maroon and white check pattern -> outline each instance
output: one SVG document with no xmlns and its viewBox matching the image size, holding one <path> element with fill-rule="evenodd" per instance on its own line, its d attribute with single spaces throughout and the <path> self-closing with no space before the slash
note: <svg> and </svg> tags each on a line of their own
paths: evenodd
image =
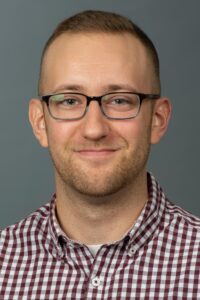
<svg viewBox="0 0 200 300">
<path fill-rule="evenodd" d="M 152 176 L 148 174 L 149 200 L 131 231 L 121 240 L 110 245 L 103 245 L 94 258 L 88 248 L 70 240 L 63 234 L 56 220 L 54 211 L 55 199 L 19 223 L 1 231 L 0 248 L 0 300 L 9 300 L 36 300 L 93 299 L 139 299 L 151 300 L 174 299 L 200 299 L 200 220 L 174 205 L 166 199 L 161 189 Z"/>
</svg>

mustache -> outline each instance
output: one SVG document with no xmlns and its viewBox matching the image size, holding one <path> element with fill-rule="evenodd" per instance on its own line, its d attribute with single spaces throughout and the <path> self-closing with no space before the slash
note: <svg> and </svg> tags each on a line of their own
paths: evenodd
<svg viewBox="0 0 200 300">
<path fill-rule="evenodd" d="M 68 148 L 71 150 L 75 152 L 91 150 L 96 151 L 105 150 L 109 151 L 118 150 L 127 146 L 127 143 L 121 141 L 120 143 L 106 143 L 101 141 L 97 141 L 93 142 L 88 142 L 76 145 L 72 145 Z"/>
</svg>

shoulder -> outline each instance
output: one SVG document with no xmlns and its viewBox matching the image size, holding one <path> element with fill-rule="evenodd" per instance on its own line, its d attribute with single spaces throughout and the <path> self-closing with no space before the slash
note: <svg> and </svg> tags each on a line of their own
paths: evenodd
<svg viewBox="0 0 200 300">
<path fill-rule="evenodd" d="M 169 216 L 171 220 L 177 221 L 181 225 L 183 225 L 195 230 L 200 231 L 200 219 L 189 212 L 178 206 L 174 204 L 168 200 L 166 200 L 166 212 Z"/>
<path fill-rule="evenodd" d="M 170 234 L 177 238 L 179 240 L 184 240 L 188 243 L 194 244 L 194 242 L 196 246 L 199 245 L 199 250 L 200 248 L 200 219 L 187 211 L 176 205 L 175 205 L 168 200 L 166 200 L 165 217 L 165 228 L 168 232 Z"/>
<path fill-rule="evenodd" d="M 50 207 L 50 203 L 47 204 L 41 207 L 31 214 L 26 218 L 17 223 L 6 228 L 0 231 L 0 253 L 7 251 L 10 248 L 14 248 L 19 246 L 23 244 L 29 244 L 32 239 L 38 239 L 44 234 L 46 230 L 49 217 Z"/>
</svg>

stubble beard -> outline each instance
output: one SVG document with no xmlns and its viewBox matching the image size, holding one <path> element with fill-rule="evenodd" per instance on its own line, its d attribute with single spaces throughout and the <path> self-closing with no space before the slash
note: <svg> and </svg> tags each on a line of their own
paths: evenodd
<svg viewBox="0 0 200 300">
<path fill-rule="evenodd" d="M 117 161 L 114 161 L 112 166 L 108 161 L 108 165 L 102 166 L 100 165 L 95 167 L 88 164 L 81 164 L 79 160 L 75 160 L 73 156 L 67 154 L 67 150 L 61 157 L 57 155 L 50 149 L 50 154 L 59 180 L 67 191 L 69 188 L 85 196 L 98 198 L 113 195 L 127 186 L 127 185 L 134 184 L 144 171 L 150 150 L 150 144 L 147 144 L 147 140 L 145 138 L 144 140 L 137 149 L 133 149 L 127 153 L 121 154 Z"/>
</svg>

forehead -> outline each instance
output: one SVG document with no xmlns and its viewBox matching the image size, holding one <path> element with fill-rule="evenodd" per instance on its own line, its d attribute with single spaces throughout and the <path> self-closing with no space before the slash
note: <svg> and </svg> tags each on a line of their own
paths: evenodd
<svg viewBox="0 0 200 300">
<path fill-rule="evenodd" d="M 43 61 L 42 79 L 45 92 L 54 92 L 58 85 L 67 83 L 71 84 L 84 85 L 92 84 L 93 86 L 100 85 L 126 83 L 132 82 L 136 89 L 149 89 L 151 85 L 150 75 L 152 70 L 151 60 L 150 59 L 146 49 L 138 39 L 129 33 L 119 34 L 95 33 L 75 33 L 77 34 L 64 33 L 55 40 L 48 48 Z M 140 86 L 142 82 L 146 82 L 146 87 Z"/>
</svg>

